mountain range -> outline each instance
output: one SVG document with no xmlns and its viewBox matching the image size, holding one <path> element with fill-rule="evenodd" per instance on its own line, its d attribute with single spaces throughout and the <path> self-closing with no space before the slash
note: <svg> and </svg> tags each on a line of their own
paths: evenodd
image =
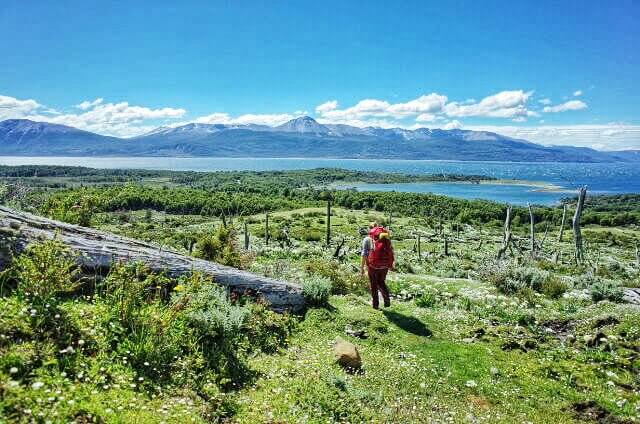
<svg viewBox="0 0 640 424">
<path fill-rule="evenodd" d="M 360 158 L 507 161 L 598 162 L 640 162 L 640 151 L 601 151 L 582 147 L 560 146 L 545 146 L 491 132 L 455 129 L 449 130 L 421 128 L 413 130 L 397 128 L 386 129 L 374 127 L 359 128 L 346 125 L 326 125 L 304 116 L 274 127 L 253 124 L 241 125 L 192 123 L 176 127 L 160 127 L 146 134 L 131 138 L 121 138 L 105 136 L 63 125 L 20 119 L 0 121 L 0 155 L 12 156 L 151 156 L 252 157 Z"/>
</svg>

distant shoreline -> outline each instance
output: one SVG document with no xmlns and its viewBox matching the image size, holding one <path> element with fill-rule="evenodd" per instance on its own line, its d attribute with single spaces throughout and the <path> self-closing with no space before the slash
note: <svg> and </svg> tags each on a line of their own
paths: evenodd
<svg viewBox="0 0 640 424">
<path fill-rule="evenodd" d="M 521 180 L 513 179 L 483 179 L 472 181 L 449 180 L 444 179 L 440 181 L 436 180 L 430 181 L 421 181 L 397 183 L 371 183 L 359 181 L 349 182 L 335 182 L 327 186 L 330 188 L 344 189 L 355 188 L 357 189 L 362 186 L 378 185 L 401 185 L 403 186 L 415 184 L 448 184 L 485 185 L 489 184 L 494 185 L 501 185 L 520 186 L 535 187 L 536 189 L 531 191 L 538 192 L 571 193 L 573 191 L 556 184 L 538 181 Z"/>
</svg>

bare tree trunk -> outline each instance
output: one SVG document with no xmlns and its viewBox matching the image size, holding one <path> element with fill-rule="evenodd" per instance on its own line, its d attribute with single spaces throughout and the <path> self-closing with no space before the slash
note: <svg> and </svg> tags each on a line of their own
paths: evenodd
<svg viewBox="0 0 640 424">
<path fill-rule="evenodd" d="M 326 221 L 326 245 L 330 247 L 331 237 L 331 200 L 327 200 L 327 211 L 326 216 L 327 214 Z"/>
<path fill-rule="evenodd" d="M 566 204 L 567 203 L 563 204 L 563 213 L 560 228 L 558 239 L 558 243 L 563 241 L 563 236 L 566 222 L 567 210 L 567 206 Z"/>
<path fill-rule="evenodd" d="M 510 204 L 507 208 L 503 234 L 502 245 L 498 252 L 497 258 L 500 259 L 504 256 L 511 242 L 512 238 L 511 228 L 512 216 L 512 207 Z"/>
<path fill-rule="evenodd" d="M 199 272 L 213 277 L 217 283 L 239 293 L 251 292 L 266 299 L 273 309 L 280 310 L 292 309 L 299 310 L 303 308 L 304 304 L 301 288 L 294 284 L 276 280 L 226 266 L 180 254 L 148 243 L 92 229 L 64 223 L 13 210 L 0 206 L 0 246 L 0 271 L 11 261 L 12 253 L 18 254 L 26 249 L 30 244 L 49 239 L 56 238 L 78 253 L 75 259 L 82 271 L 89 275 L 106 274 L 114 264 L 121 262 L 142 262 L 155 272 L 163 272 L 170 277 L 175 278 L 194 272 Z"/>
<path fill-rule="evenodd" d="M 637 267 L 640 268 L 640 243 L 638 242 L 636 242 L 635 250 L 636 264 Z"/>
<path fill-rule="evenodd" d="M 335 249 L 333 257 L 337 259 L 343 258 L 341 257 L 344 255 L 340 255 L 342 249 L 346 241 L 345 237 L 342 237 L 341 241 Z"/>
<path fill-rule="evenodd" d="M 536 252 L 535 231 L 535 220 L 532 207 L 531 204 L 527 203 L 528 208 L 530 217 L 530 234 L 531 252 L 531 256 L 534 257 L 536 256 Z"/>
<path fill-rule="evenodd" d="M 244 248 L 245 250 L 249 250 L 250 244 L 250 238 L 249 234 L 247 221 L 245 219 L 244 224 Z"/>
<path fill-rule="evenodd" d="M 269 213 L 266 213 L 265 218 L 265 245 L 269 245 L 270 234 L 269 229 Z"/>
<path fill-rule="evenodd" d="M 574 235 L 575 247 L 575 260 L 577 265 L 581 264 L 584 260 L 583 240 L 581 230 L 581 217 L 584 206 L 586 195 L 587 189 L 586 185 L 580 188 L 579 193 L 578 200 L 572 223 Z"/>
<path fill-rule="evenodd" d="M 548 233 L 549 228 L 549 224 L 550 223 L 546 222 L 544 235 L 540 243 L 539 248 L 540 252 L 544 251 L 543 250 L 544 244 L 546 240 Z"/>
<path fill-rule="evenodd" d="M 447 234 L 443 232 L 444 244 L 444 254 L 445 256 L 449 256 L 449 246 Z"/>
<path fill-rule="evenodd" d="M 421 262 L 422 257 L 421 250 L 421 236 L 418 232 L 417 239 L 417 252 L 418 258 Z M 638 250 L 636 246 L 636 255 Z"/>
</svg>

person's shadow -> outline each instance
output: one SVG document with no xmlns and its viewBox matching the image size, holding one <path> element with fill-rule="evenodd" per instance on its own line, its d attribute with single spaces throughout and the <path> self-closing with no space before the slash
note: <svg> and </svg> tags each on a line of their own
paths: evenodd
<svg viewBox="0 0 640 424">
<path fill-rule="evenodd" d="M 433 333 L 425 324 L 416 318 L 399 313 L 394 311 L 388 310 L 383 310 L 383 314 L 392 322 L 403 330 L 419 336 L 426 337 L 431 337 Z"/>
</svg>

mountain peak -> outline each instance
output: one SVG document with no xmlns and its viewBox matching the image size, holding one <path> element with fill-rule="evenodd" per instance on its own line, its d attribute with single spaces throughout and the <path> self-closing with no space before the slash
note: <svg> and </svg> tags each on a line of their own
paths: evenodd
<svg viewBox="0 0 640 424">
<path fill-rule="evenodd" d="M 330 132 L 330 129 L 308 116 L 303 116 L 291 120 L 279 126 L 275 127 L 276 130 L 286 132 L 311 133 L 322 134 Z"/>
</svg>

